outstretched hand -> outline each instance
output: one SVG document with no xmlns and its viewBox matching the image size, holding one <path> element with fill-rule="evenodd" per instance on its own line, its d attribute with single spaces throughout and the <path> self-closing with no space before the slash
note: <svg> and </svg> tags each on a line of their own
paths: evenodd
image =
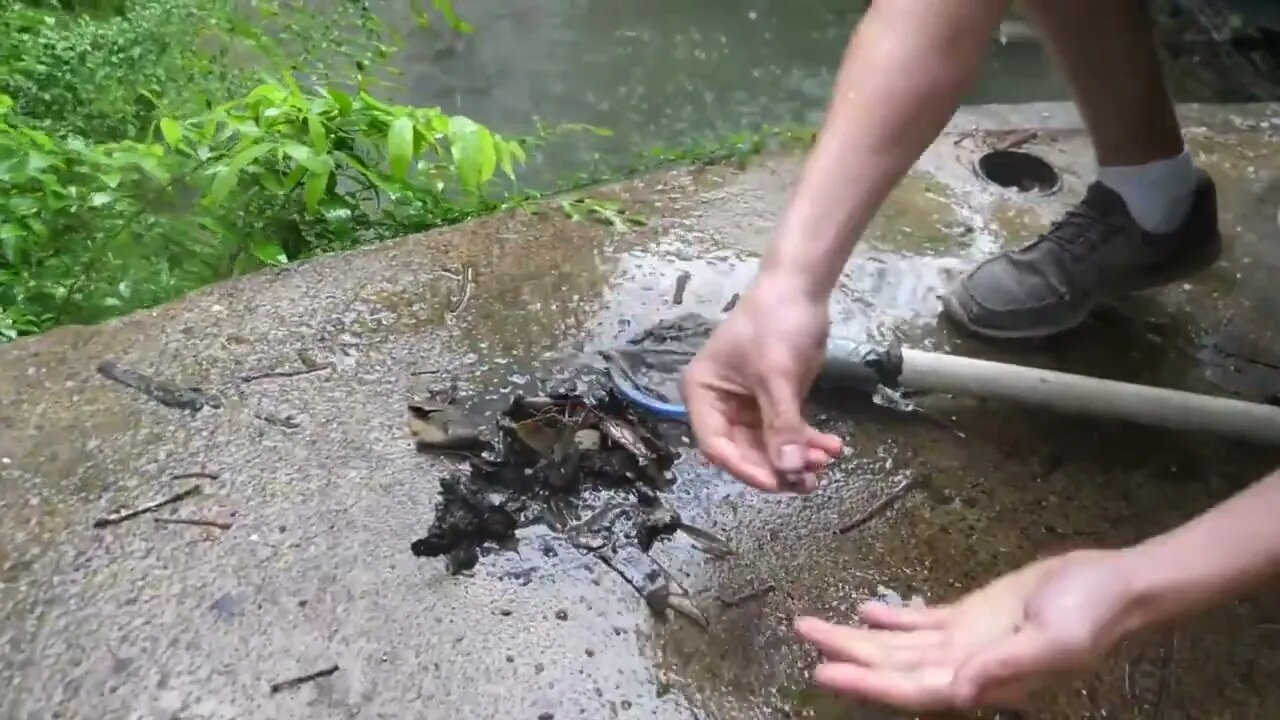
<svg viewBox="0 0 1280 720">
<path fill-rule="evenodd" d="M 699 449 L 709 460 L 749 485 L 765 491 L 813 492 L 817 484 L 816 473 L 842 451 L 840 438 L 813 429 L 801 415 L 801 404 L 822 365 L 829 318 L 826 305 L 806 298 L 803 293 L 780 282 L 761 279 L 746 293 L 734 311 L 714 332 L 682 377 L 682 395 Z"/>
<path fill-rule="evenodd" d="M 867 627 L 841 627 L 810 616 L 796 619 L 797 634 L 816 645 L 825 659 L 814 672 L 817 684 L 863 699 L 914 711 L 965 710 L 985 707 L 1018 708 L 1034 690 L 1087 673 L 1131 629 L 1131 601 L 1126 574 L 1118 558 L 1124 551 L 1081 551 L 1042 560 L 999 578 L 950 605 L 914 608 L 872 603 L 862 608 L 861 619 Z"/>
</svg>

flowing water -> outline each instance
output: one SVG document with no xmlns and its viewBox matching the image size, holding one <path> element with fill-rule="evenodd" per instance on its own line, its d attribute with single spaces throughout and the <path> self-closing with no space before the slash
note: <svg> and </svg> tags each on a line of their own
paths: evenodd
<svg viewBox="0 0 1280 720">
<path fill-rule="evenodd" d="M 787 3 L 764 0 L 653 0 L 643 3 L 566 0 L 538 3 L 512 3 L 501 0 L 469 0 L 458 9 L 477 30 L 464 38 L 416 27 L 404 17 L 392 21 L 406 33 L 404 50 L 397 60 L 405 99 L 467 114 L 503 132 L 527 132 L 534 117 L 548 124 L 587 123 L 612 130 L 613 136 L 588 143 L 578 136 L 551 149 L 538 176 L 559 178 L 588 170 L 617 173 L 655 146 L 680 147 L 702 138 L 717 138 L 766 125 L 818 124 L 845 44 L 862 11 L 862 3 L 809 0 Z M 1013 102 L 1062 99 L 1066 94 L 1037 43 L 1017 39 L 1004 44 L 993 40 L 994 52 L 986 74 L 969 95 L 967 102 Z"/>
<path fill-rule="evenodd" d="M 577 0 L 513 3 L 502 0 L 468 0 L 457 7 L 476 32 L 466 36 L 416 26 L 406 6 L 395 6 L 386 19 L 406 36 L 396 63 L 403 100 L 465 114 L 508 134 L 530 132 L 535 118 L 547 124 L 586 123 L 612 130 L 611 137 L 594 139 L 576 135 L 543 151 L 526 179 L 539 185 L 587 172 L 615 174 L 630 167 L 654 146 L 673 148 L 772 125 L 819 124 L 845 43 L 866 3 L 831 0 L 807 0 L 785 3 L 768 0 L 652 0 L 642 3 Z M 1235 101 L 1264 95 L 1237 53 L 1222 42 L 1224 34 L 1209 27 L 1218 3 L 1157 3 L 1162 37 L 1174 61 L 1169 74 L 1179 101 Z M 1040 43 L 1022 21 L 1011 17 L 1003 37 L 994 39 L 984 74 L 963 100 L 968 104 L 1063 100 L 1069 96 Z M 1232 6 L 1258 25 L 1267 21 L 1266 4 L 1235 1 Z"/>
</svg>

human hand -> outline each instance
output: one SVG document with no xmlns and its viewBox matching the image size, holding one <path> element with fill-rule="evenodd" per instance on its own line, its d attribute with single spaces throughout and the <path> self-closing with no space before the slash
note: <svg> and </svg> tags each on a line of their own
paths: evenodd
<svg viewBox="0 0 1280 720">
<path fill-rule="evenodd" d="M 1014 709 L 1022 706 L 1032 691 L 1088 673 L 1123 637 L 1137 628 L 1135 584 L 1123 551 L 1079 551 L 1039 561 L 1004 576 L 950 605 L 924 608 L 898 608 L 879 603 L 865 604 L 860 615 L 867 628 L 842 627 L 809 616 L 796 619 L 797 633 L 817 646 L 826 660 L 814 671 L 817 684 L 863 699 L 920 712 L 990 708 Z"/>
<path fill-rule="evenodd" d="M 711 461 L 751 486 L 768 491 L 812 492 L 816 487 L 816 472 L 840 453 L 842 444 L 838 437 L 815 430 L 801 415 L 801 404 L 823 363 L 829 318 L 826 302 L 817 301 L 789 282 L 762 275 L 743 297 L 729 317 L 715 329 L 705 346 L 690 363 L 682 377 L 681 392 L 700 451 Z"/>
</svg>

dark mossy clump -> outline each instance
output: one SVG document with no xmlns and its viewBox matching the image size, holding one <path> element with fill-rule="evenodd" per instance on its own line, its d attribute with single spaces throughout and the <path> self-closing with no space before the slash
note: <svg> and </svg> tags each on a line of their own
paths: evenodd
<svg viewBox="0 0 1280 720">
<path fill-rule="evenodd" d="M 654 545 L 682 530 L 704 551 L 720 557 L 731 552 L 727 544 L 707 531 L 689 526 L 661 499 L 672 483 L 671 468 L 679 455 L 655 422 L 636 414 L 611 392 L 589 384 L 552 391 L 541 397 L 514 397 L 492 423 L 471 422 L 454 398 L 429 406 L 419 403 L 410 406 L 410 428 L 420 452 L 466 456 L 467 467 L 442 481 L 435 515 L 426 535 L 411 544 L 411 551 L 418 557 L 444 557 L 449 573 L 460 574 L 475 567 L 483 555 L 514 547 L 520 527 L 543 524 L 582 552 L 592 554 L 618 573 L 652 604 L 678 611 L 702 624 L 706 622 L 668 572 L 647 554 Z"/>
</svg>

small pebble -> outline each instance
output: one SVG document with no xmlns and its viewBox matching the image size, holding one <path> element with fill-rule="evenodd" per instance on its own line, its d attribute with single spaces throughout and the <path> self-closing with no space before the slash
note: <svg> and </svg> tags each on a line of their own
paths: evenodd
<svg viewBox="0 0 1280 720">
<path fill-rule="evenodd" d="M 564 621 L 568 620 L 569 615 L 566 610 L 561 609 L 556 611 L 554 615 L 557 620 Z"/>
<path fill-rule="evenodd" d="M 538 715 L 538 720 L 554 720 L 555 715 L 551 712 L 544 712 Z"/>
</svg>

